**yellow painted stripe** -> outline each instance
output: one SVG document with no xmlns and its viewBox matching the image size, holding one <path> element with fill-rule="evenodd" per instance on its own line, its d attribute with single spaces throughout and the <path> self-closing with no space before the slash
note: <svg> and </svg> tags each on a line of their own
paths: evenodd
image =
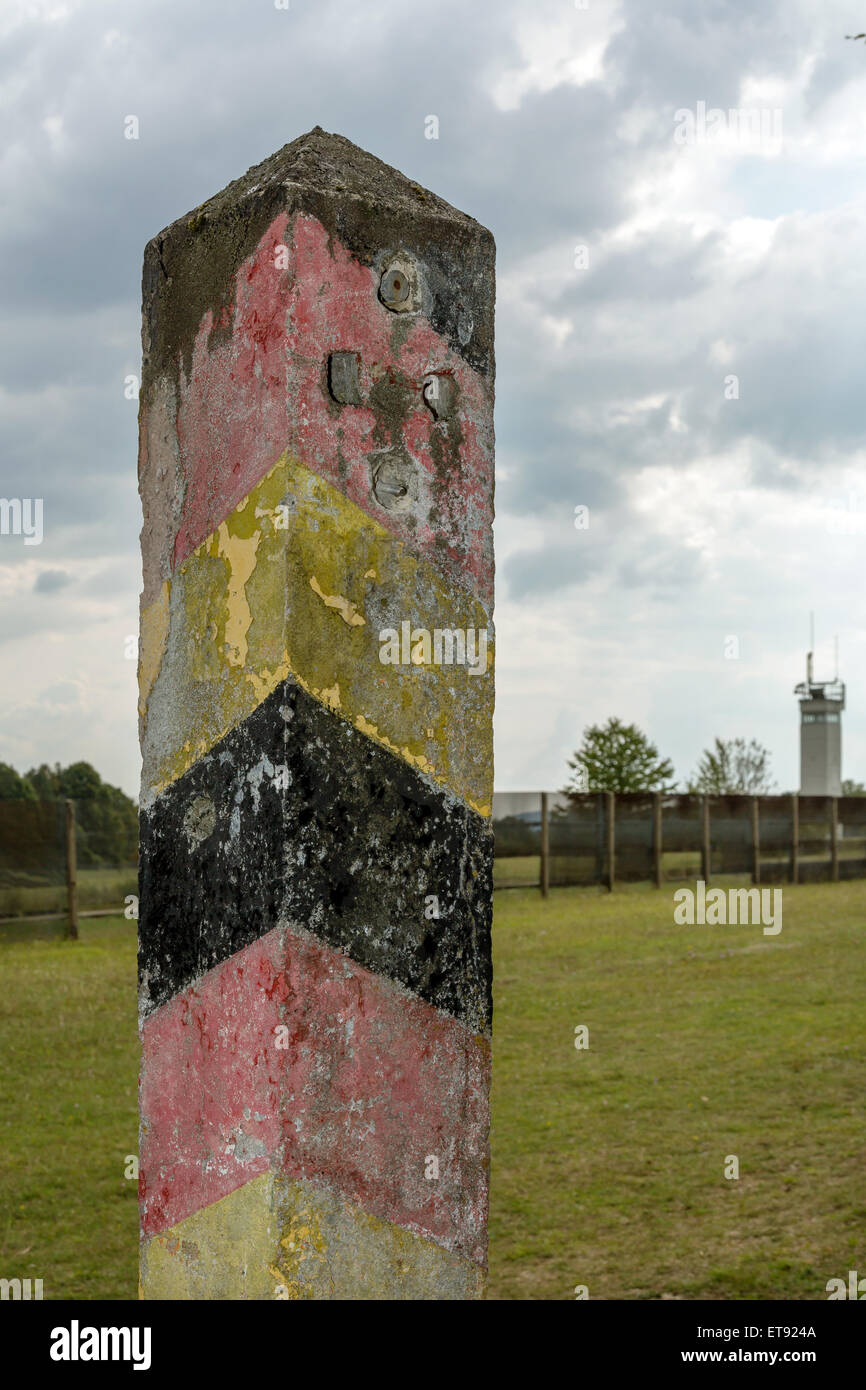
<svg viewBox="0 0 866 1390">
<path fill-rule="evenodd" d="M 141 1245 L 140 1296 L 147 1300 L 278 1300 L 317 1299 L 371 1300 L 474 1299 L 483 1296 L 484 1276 L 480 1267 L 405 1229 L 371 1216 L 325 1188 L 264 1174 Z"/>
<path fill-rule="evenodd" d="M 171 584 L 142 616 L 143 793 L 146 800 L 174 781 L 260 704 L 288 676 L 293 676 L 313 697 L 488 817 L 492 807 L 493 632 L 484 608 L 470 594 L 446 583 L 434 567 L 412 555 L 406 547 L 335 488 L 285 454 L 264 479 L 176 571 Z M 472 674 L 466 664 L 382 664 L 380 630 L 400 628 L 407 619 L 414 629 L 487 630 L 487 673 Z M 184 691 L 181 707 L 174 697 Z"/>
</svg>

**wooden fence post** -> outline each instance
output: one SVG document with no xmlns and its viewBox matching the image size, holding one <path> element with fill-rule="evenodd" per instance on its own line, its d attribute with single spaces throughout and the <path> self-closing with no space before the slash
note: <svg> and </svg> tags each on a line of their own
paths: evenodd
<svg viewBox="0 0 866 1390">
<path fill-rule="evenodd" d="M 834 795 L 831 799 L 831 879 L 835 882 L 839 881 L 838 823 L 838 798 Z"/>
<path fill-rule="evenodd" d="M 653 810 L 653 853 L 655 884 L 659 890 L 662 886 L 662 813 L 661 794 L 657 791 L 654 795 Z"/>
<path fill-rule="evenodd" d="M 791 879 L 794 884 L 799 883 L 799 801 L 798 794 L 794 793 L 792 797 L 792 836 L 791 849 L 792 853 L 791 868 Z"/>
<path fill-rule="evenodd" d="M 607 802 L 607 821 L 606 825 L 607 837 L 607 867 L 608 891 L 613 891 L 615 882 L 615 810 L 616 798 L 614 792 L 606 792 Z"/>
<path fill-rule="evenodd" d="M 753 797 L 751 810 L 752 816 L 752 845 L 753 861 L 752 882 L 759 886 L 761 879 L 760 852 L 759 807 L 759 801 L 757 797 Z"/>
<path fill-rule="evenodd" d="M 702 805 L 702 874 L 705 884 L 709 885 L 711 868 L 710 833 L 710 819 L 709 798 L 705 794 Z"/>
<path fill-rule="evenodd" d="M 546 791 L 541 791 L 541 848 L 540 881 L 541 895 L 546 898 L 549 892 L 549 829 L 548 806 L 548 795 Z"/>
<path fill-rule="evenodd" d="M 69 799 L 66 802 L 65 829 L 65 846 L 68 916 L 66 936 L 71 939 L 79 939 L 78 922 L 78 904 L 75 807 L 73 800 Z"/>
</svg>

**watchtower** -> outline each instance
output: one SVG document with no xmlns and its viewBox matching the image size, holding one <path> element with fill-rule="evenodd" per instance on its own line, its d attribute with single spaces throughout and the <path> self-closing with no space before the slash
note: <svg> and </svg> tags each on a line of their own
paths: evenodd
<svg viewBox="0 0 866 1390">
<path fill-rule="evenodd" d="M 813 652 L 807 654 L 806 679 L 795 687 L 795 693 L 799 699 L 801 715 L 800 732 L 800 791 L 801 795 L 836 796 L 841 795 L 841 713 L 845 707 L 845 686 L 838 678 L 838 662 L 836 676 L 830 682 L 814 680 L 813 671 Z"/>
</svg>

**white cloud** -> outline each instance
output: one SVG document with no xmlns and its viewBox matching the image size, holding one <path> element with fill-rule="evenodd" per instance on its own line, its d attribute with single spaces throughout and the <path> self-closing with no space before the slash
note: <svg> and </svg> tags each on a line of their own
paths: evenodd
<svg viewBox="0 0 866 1390">
<path fill-rule="evenodd" d="M 533 5 L 530 17 L 517 17 L 513 40 L 519 52 L 519 61 L 490 79 L 489 88 L 496 106 L 503 111 L 517 110 L 528 95 L 536 93 L 547 94 L 562 85 L 577 87 L 602 80 L 605 74 L 605 54 L 611 39 L 623 26 L 620 0 L 595 0 L 586 9 L 547 1 Z"/>
</svg>

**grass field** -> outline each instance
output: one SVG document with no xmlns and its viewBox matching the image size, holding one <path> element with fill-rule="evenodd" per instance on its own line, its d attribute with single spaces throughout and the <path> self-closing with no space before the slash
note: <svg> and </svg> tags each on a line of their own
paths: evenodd
<svg viewBox="0 0 866 1390">
<path fill-rule="evenodd" d="M 581 1283 L 593 1298 L 826 1298 L 826 1281 L 866 1267 L 866 1103 L 866 1043 L 863 1030 L 865 881 L 785 888 L 783 930 L 766 938 L 758 927 L 685 927 L 673 925 L 671 894 L 641 887 L 607 895 L 596 890 L 560 889 L 543 904 L 537 892 L 517 890 L 496 896 L 495 999 L 490 1295 L 501 1299 L 569 1299 Z M 62 924 L 0 925 L 0 1047 L 0 1274 L 44 1279 L 46 1297 L 135 1297 L 137 1225 L 135 1183 L 124 1178 L 125 1157 L 136 1149 L 135 923 L 118 918 L 83 921 L 79 943 L 57 940 Z M 574 1029 L 589 1027 L 589 1050 L 574 1049 Z M 724 1178 L 726 1156 L 739 1158 L 739 1181 Z"/>
<path fill-rule="evenodd" d="M 137 1153 L 136 922 L 121 918 L 83 919 L 78 942 L 59 940 L 64 923 L 0 924 L 0 1053 L 0 1272 L 4 1277 L 43 1278 L 45 1298 L 132 1298 L 136 1297 L 137 1183 L 124 1178 L 125 1155 Z"/>
</svg>

